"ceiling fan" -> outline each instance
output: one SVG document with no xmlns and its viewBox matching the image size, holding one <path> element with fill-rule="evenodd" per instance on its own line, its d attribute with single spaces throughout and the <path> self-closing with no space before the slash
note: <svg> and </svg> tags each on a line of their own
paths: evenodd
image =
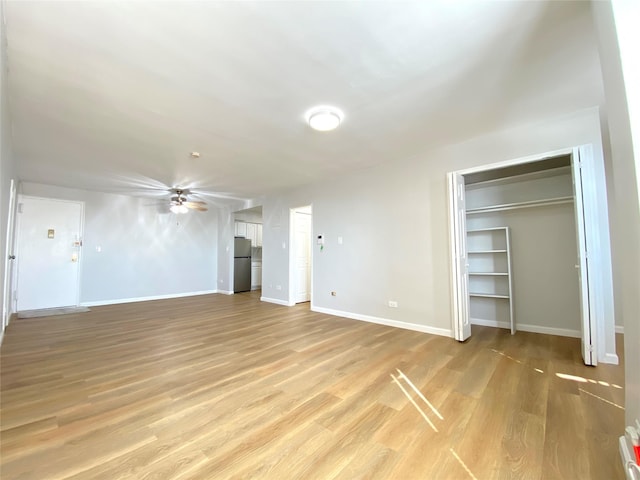
<svg viewBox="0 0 640 480">
<path fill-rule="evenodd" d="M 207 211 L 206 203 L 202 201 L 189 201 L 187 197 L 190 190 L 175 188 L 170 190 L 171 194 L 170 201 L 170 211 L 173 213 L 180 214 L 187 213 L 190 209 L 198 211 Z"/>
</svg>

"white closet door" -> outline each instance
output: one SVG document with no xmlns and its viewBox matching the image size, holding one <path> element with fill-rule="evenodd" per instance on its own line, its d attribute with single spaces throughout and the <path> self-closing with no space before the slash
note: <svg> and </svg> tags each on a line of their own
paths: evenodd
<svg viewBox="0 0 640 480">
<path fill-rule="evenodd" d="M 469 312 L 469 303 L 468 286 L 469 282 L 466 240 L 466 217 L 464 176 L 454 173 L 449 173 L 450 204 L 450 231 L 452 235 L 451 241 L 453 270 L 456 274 L 454 279 L 453 288 L 454 336 L 456 340 L 463 341 L 471 336 L 471 326 Z"/>
<path fill-rule="evenodd" d="M 589 271 L 587 263 L 588 259 L 585 223 L 585 216 L 583 182 L 582 170 L 585 166 L 580 156 L 581 151 L 577 148 L 573 151 L 572 162 L 572 168 L 574 195 L 578 257 L 576 267 L 578 275 L 581 307 L 582 352 L 583 360 L 586 365 L 597 365 L 597 357 L 594 352 L 593 341 L 594 327 L 592 323 L 589 294 Z"/>
</svg>

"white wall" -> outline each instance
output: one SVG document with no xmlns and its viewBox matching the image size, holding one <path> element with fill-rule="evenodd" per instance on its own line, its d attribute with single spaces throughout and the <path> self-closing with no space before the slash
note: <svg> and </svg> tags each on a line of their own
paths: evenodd
<svg viewBox="0 0 640 480">
<path fill-rule="evenodd" d="M 279 196 L 266 197 L 263 207 L 264 228 L 263 297 L 288 303 L 288 236 L 289 208 L 313 203 L 313 235 L 323 233 L 327 241 L 323 252 L 313 245 L 313 306 L 356 316 L 367 316 L 408 325 L 436 333 L 452 334 L 446 180 L 447 172 L 529 156 L 584 144 L 593 144 L 598 161 L 602 161 L 601 135 L 598 110 L 594 108 L 530 125 L 517 126 L 426 153 L 413 160 L 390 162 L 378 167 L 321 183 L 300 188 Z M 614 339 L 607 338 L 607 347 L 615 352 Z M 398 301 L 398 308 L 387 307 L 388 300 Z M 337 236 L 343 236 L 344 245 L 337 245 Z M 337 296 L 331 297 L 330 291 L 337 291 Z M 613 332 L 613 318 L 609 330 Z"/>
<path fill-rule="evenodd" d="M 5 264 L 7 260 L 5 254 L 7 230 L 7 223 L 9 212 L 10 184 L 14 178 L 15 166 L 12 147 L 10 118 L 8 101 L 6 45 L 4 18 L 4 2 L 0 2 L 0 297 L 5 288 L 4 277 Z M 2 311 L 6 310 L 10 313 L 11 303 L 2 306 Z"/>
<path fill-rule="evenodd" d="M 207 212 L 192 212 L 182 215 L 169 214 L 166 206 L 156 204 L 154 200 L 23 182 L 21 193 L 26 195 L 74 200 L 85 202 L 85 213 L 83 246 L 81 256 L 81 275 L 80 298 L 82 304 L 97 304 L 165 296 L 173 296 L 215 291 L 217 274 L 218 211 L 214 207 Z"/>
<path fill-rule="evenodd" d="M 635 0 L 614 0 L 610 2 L 592 2 L 592 9 L 597 29 L 602 67 L 611 145 L 613 180 L 616 217 L 612 236 L 616 252 L 614 268 L 616 292 L 621 295 L 621 311 L 624 319 L 625 363 L 625 386 L 626 390 L 625 413 L 627 424 L 632 424 L 633 420 L 640 417 L 640 310 L 640 195 L 640 60 L 637 54 L 637 46 L 640 42 L 637 20 L 640 16 L 640 4 Z"/>
</svg>

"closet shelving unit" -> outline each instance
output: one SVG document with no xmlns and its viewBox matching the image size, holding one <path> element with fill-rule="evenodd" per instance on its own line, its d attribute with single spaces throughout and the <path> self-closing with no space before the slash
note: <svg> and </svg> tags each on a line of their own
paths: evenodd
<svg viewBox="0 0 640 480">
<path fill-rule="evenodd" d="M 469 266 L 468 272 L 469 278 L 469 297 L 486 298 L 508 303 L 509 319 L 511 333 L 515 334 L 515 330 L 511 268 L 510 234 L 509 227 L 495 227 L 479 229 L 467 230 L 467 250 Z"/>
</svg>

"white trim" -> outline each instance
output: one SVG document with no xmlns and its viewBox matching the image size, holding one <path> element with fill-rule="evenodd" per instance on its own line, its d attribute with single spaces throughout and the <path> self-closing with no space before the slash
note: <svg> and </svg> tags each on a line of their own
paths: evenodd
<svg viewBox="0 0 640 480">
<path fill-rule="evenodd" d="M 624 326 L 620 325 L 615 325 L 615 333 L 618 334 L 624 334 Z"/>
<path fill-rule="evenodd" d="M 599 359 L 601 363 L 603 363 L 617 365 L 619 364 L 619 359 L 617 355 L 618 354 L 606 353 L 603 358 Z"/>
<path fill-rule="evenodd" d="M 260 297 L 260 300 L 264 302 L 276 304 L 289 307 L 295 305 L 295 303 L 292 303 L 286 300 L 277 299 L 273 298 L 265 297 Z"/>
<path fill-rule="evenodd" d="M 581 338 L 582 334 L 579 330 L 566 329 L 518 323 L 517 326 L 517 330 L 521 331 L 568 337 L 577 338 Z M 479 325 L 499 328 L 510 329 L 511 327 L 509 322 L 471 318 L 472 325 Z"/>
<path fill-rule="evenodd" d="M 234 293 L 233 291 L 223 290 L 214 290 L 210 292 L 213 293 L 215 293 L 227 295 L 233 295 Z"/>
<path fill-rule="evenodd" d="M 183 293 L 162 295 L 120 299 L 115 299 L 102 301 L 82 302 L 81 301 L 80 306 L 88 306 L 86 307 L 108 305 L 139 302 L 156 300 L 177 298 L 194 296 L 220 293 L 216 290 L 207 290 L 205 291 L 189 292 Z"/>
<path fill-rule="evenodd" d="M 315 312 L 357 320 L 394 327 L 406 329 L 431 334 L 453 338 L 453 331 L 450 329 L 446 329 L 411 323 L 360 314 L 313 306 L 313 304 L 310 309 Z"/>
</svg>

